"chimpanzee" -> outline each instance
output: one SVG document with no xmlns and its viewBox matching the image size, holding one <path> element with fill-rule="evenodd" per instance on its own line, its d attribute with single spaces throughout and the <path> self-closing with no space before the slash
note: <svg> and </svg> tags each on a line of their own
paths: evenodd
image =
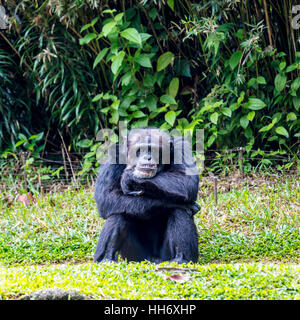
<svg viewBox="0 0 300 320">
<path fill-rule="evenodd" d="M 193 215 L 198 212 L 200 208 L 196 202 L 198 190 L 199 176 L 191 154 L 191 148 L 187 141 L 181 137 L 172 137 L 162 130 L 151 128 L 135 129 L 129 133 L 125 150 L 119 145 L 119 153 L 126 152 L 127 165 L 119 163 L 120 153 L 115 164 L 108 162 L 102 165 L 97 179 L 95 191 L 95 199 L 100 217 L 107 219 L 101 232 L 94 257 L 95 262 L 106 261 L 118 261 L 117 252 L 128 261 L 139 261 L 146 260 L 156 263 L 164 261 L 174 261 L 178 263 L 198 262 L 198 239 L 196 227 L 193 220 Z M 170 150 L 170 152 L 164 154 L 164 150 Z M 178 154 L 182 161 L 178 161 Z"/>
</svg>

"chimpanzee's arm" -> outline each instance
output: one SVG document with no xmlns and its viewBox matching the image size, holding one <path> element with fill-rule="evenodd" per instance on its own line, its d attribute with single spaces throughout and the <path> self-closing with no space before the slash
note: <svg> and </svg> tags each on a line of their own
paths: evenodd
<svg viewBox="0 0 300 320">
<path fill-rule="evenodd" d="M 169 201 L 174 203 L 181 204 L 193 203 L 197 199 L 199 178 L 199 175 L 187 175 L 185 169 L 186 169 L 185 165 L 173 165 L 169 170 L 158 173 L 155 177 L 148 179 L 141 179 L 133 177 L 132 171 L 125 171 L 122 180 L 122 185 L 126 185 L 131 186 L 133 191 L 137 191 L 142 190 L 144 196 L 152 198 L 153 200 L 158 199 L 165 199 L 165 201 Z"/>
<path fill-rule="evenodd" d="M 121 176 L 125 168 L 125 165 L 113 164 L 104 164 L 101 169 L 97 179 L 95 191 L 95 200 L 97 204 L 99 215 L 105 219 L 114 214 L 128 214 L 145 219 L 151 216 L 155 210 L 152 210 L 160 207 L 169 208 L 174 208 L 174 204 L 173 201 L 168 201 L 162 197 L 161 199 L 151 199 L 145 195 L 133 196 L 124 195 L 120 185 Z"/>
</svg>

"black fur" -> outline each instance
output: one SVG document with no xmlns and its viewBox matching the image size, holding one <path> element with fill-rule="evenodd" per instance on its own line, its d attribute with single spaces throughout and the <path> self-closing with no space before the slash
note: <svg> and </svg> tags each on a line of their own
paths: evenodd
<svg viewBox="0 0 300 320">
<path fill-rule="evenodd" d="M 106 164 L 102 165 L 97 179 L 95 191 L 95 199 L 100 217 L 107 219 L 100 235 L 94 258 L 95 263 L 106 260 L 117 261 L 116 253 L 119 252 L 121 256 L 129 261 L 139 261 L 146 260 L 158 263 L 165 261 L 174 261 L 181 263 L 198 261 L 198 241 L 196 227 L 193 220 L 193 216 L 200 208 L 194 205 L 197 198 L 199 178 L 198 174 L 192 176 L 184 174 L 187 164 L 173 164 L 165 166 L 164 170 L 151 179 L 139 179 L 134 177 L 131 170 L 125 170 L 126 164 Z M 125 195 L 123 191 L 129 188 L 136 191 L 143 190 L 143 194 L 135 196 L 131 195 Z"/>
</svg>

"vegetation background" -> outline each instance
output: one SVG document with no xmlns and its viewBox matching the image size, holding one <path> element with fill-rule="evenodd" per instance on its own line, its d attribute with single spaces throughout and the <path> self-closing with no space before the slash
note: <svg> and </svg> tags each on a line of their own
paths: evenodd
<svg viewBox="0 0 300 320">
<path fill-rule="evenodd" d="M 0 34 L 0 145 L 2 173 L 10 160 L 14 162 L 14 176 L 20 167 L 33 177 L 29 182 L 33 190 L 54 177 L 70 176 L 75 168 L 83 176 L 95 174 L 96 151 L 101 143 L 95 141 L 96 134 L 102 128 L 113 128 L 117 134 L 119 120 L 127 121 L 130 128 L 152 126 L 168 129 L 205 129 L 205 150 L 233 150 L 237 147 L 243 147 L 250 167 L 256 166 L 261 167 L 274 166 L 273 158 L 285 160 L 277 163 L 277 169 L 290 169 L 298 161 L 300 132 L 300 75 L 299 29 L 293 29 L 292 19 L 299 20 L 292 10 L 297 1 L 247 0 L 196 1 L 182 0 L 131 1 L 77 0 L 18 1 L 8 0 L 0 2 L 6 13 Z M 41 175 L 41 158 L 52 159 L 52 170 L 47 170 L 44 160 Z M 26 161 L 21 161 L 20 151 L 28 151 Z M 225 160 L 227 165 L 236 154 L 230 153 Z M 62 162 L 69 164 L 72 160 L 74 168 L 66 169 Z M 218 160 L 211 168 L 220 168 Z M 61 160 L 60 165 L 53 165 L 55 160 Z M 79 157 L 71 152 L 85 155 Z"/>
</svg>

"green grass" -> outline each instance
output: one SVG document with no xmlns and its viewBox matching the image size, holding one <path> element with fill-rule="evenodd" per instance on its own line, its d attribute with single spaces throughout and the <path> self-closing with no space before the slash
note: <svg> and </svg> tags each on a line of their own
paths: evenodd
<svg viewBox="0 0 300 320">
<path fill-rule="evenodd" d="M 225 188 L 221 183 L 218 206 L 214 208 L 210 185 L 201 185 L 199 203 L 202 208 L 195 218 L 199 234 L 199 264 L 191 266 L 199 271 L 190 273 L 190 279 L 183 283 L 175 283 L 164 276 L 165 271 L 161 272 L 154 271 L 156 266 L 146 263 L 95 264 L 91 263 L 98 237 L 104 222 L 98 217 L 93 197 L 93 189 L 68 190 L 35 196 L 36 201 L 28 206 L 24 206 L 13 192 L 0 194 L 0 281 L 0 294 L 3 299 L 13 298 L 37 289 L 55 287 L 76 289 L 94 298 L 139 298 L 152 299 L 156 298 L 185 299 L 286 299 L 297 298 L 296 291 L 297 272 L 299 272 L 300 242 L 299 221 L 300 201 L 300 184 L 297 177 L 270 185 L 266 184 L 256 187 L 233 187 L 230 191 L 222 192 Z"/>
<path fill-rule="evenodd" d="M 157 270 L 155 265 L 146 262 L 138 263 L 128 263 L 123 262 L 119 264 L 113 263 L 103 263 L 99 265 L 88 263 L 77 265 L 60 265 L 15 267 L 3 270 L 4 277 L 0 284 L 0 296 L 4 299 L 15 299 L 36 290 L 56 287 L 78 291 L 94 299 L 221 299 L 296 299 L 300 297 L 299 282 L 297 284 L 297 272 L 299 275 L 300 267 L 282 265 L 247 264 L 223 265 L 212 264 L 208 265 L 191 264 L 187 267 L 194 268 L 192 272 L 184 273 L 184 282 L 175 282 L 167 276 L 175 275 L 175 271 L 165 270 Z"/>
</svg>

